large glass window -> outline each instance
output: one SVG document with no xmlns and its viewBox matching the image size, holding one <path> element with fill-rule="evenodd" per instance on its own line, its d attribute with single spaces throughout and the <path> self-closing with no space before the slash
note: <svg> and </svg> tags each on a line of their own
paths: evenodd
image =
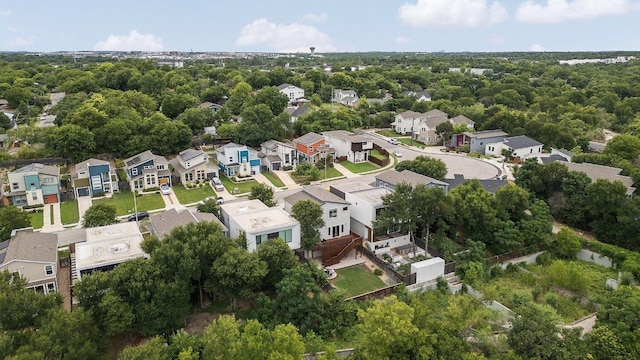
<svg viewBox="0 0 640 360">
<path fill-rule="evenodd" d="M 293 242 L 292 241 L 292 231 L 293 230 L 289 229 L 288 230 L 284 230 L 282 231 L 259 235 L 256 236 L 256 245 L 259 245 L 267 241 L 267 240 L 272 239 L 280 238 L 286 242 L 287 243 Z"/>
<path fill-rule="evenodd" d="M 336 218 L 337 216 L 337 209 L 331 209 L 329 212 L 329 218 Z"/>
</svg>

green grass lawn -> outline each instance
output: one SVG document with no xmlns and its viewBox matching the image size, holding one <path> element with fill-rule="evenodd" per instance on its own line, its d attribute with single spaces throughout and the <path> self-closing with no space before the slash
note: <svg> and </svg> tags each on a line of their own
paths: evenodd
<svg viewBox="0 0 640 360">
<path fill-rule="evenodd" d="M 43 227 L 44 223 L 43 212 L 31 212 L 29 214 L 31 221 L 31 225 L 34 229 L 38 229 Z"/>
<path fill-rule="evenodd" d="M 61 213 L 61 220 L 63 225 L 78 223 L 79 219 L 78 205 L 77 200 L 71 200 L 60 203 Z"/>
<path fill-rule="evenodd" d="M 263 172 L 262 174 L 276 187 L 284 187 L 285 185 L 281 180 L 275 173 L 271 172 Z"/>
<path fill-rule="evenodd" d="M 49 221 L 50 220 L 49 224 L 54 224 L 55 220 L 54 219 L 54 207 L 53 205 L 49 205 L 50 209 L 50 217 Z"/>
<path fill-rule="evenodd" d="M 392 138 L 401 135 L 391 130 L 384 129 L 376 132 L 376 133 L 386 137 L 390 137 Z"/>
<path fill-rule="evenodd" d="M 126 215 L 134 212 L 134 201 L 132 191 L 123 191 L 125 192 L 114 193 L 110 199 L 107 198 L 94 201 L 93 203 L 101 203 L 116 206 L 116 216 Z M 146 211 L 164 208 L 165 204 L 160 194 L 156 193 L 147 195 L 139 196 L 136 199 L 138 211 Z"/>
<path fill-rule="evenodd" d="M 326 169 L 326 177 L 325 174 L 325 169 L 319 170 L 319 178 L 316 180 L 324 180 L 343 176 L 343 174 L 339 171 L 333 167 L 329 167 L 327 168 Z M 309 176 L 295 176 L 292 172 L 291 176 L 293 180 L 297 183 L 304 183 L 308 181 L 311 181 Z"/>
<path fill-rule="evenodd" d="M 374 150 L 371 150 L 370 155 L 372 157 L 374 157 L 380 160 L 384 160 L 389 156 L 384 155 L 377 150 L 376 149 L 372 149 Z"/>
<path fill-rule="evenodd" d="M 353 266 L 336 270 L 338 277 L 332 281 L 332 284 L 344 291 L 346 296 L 349 297 L 358 295 L 384 287 L 385 283 L 380 278 L 361 266 Z"/>
<path fill-rule="evenodd" d="M 400 138 L 397 138 L 398 141 L 402 143 L 407 145 L 411 145 L 411 138 L 409 137 L 404 137 Z M 413 140 L 413 146 L 425 146 L 424 144 L 416 140 Z"/>
<path fill-rule="evenodd" d="M 344 166 L 345 168 L 353 173 L 357 173 L 356 174 L 365 172 L 372 171 L 379 169 L 379 167 L 373 163 L 367 162 L 353 163 L 349 161 L 342 161 L 344 162 L 340 162 L 340 165 Z"/>
<path fill-rule="evenodd" d="M 181 204 L 190 204 L 195 203 L 203 199 L 209 197 L 217 195 L 210 185 L 206 183 L 199 187 L 188 189 L 180 184 L 175 184 L 172 188 L 172 190 L 175 194 Z"/>
<path fill-rule="evenodd" d="M 227 190 L 228 191 L 233 194 L 236 187 L 238 190 L 238 194 L 248 193 L 251 192 L 251 187 L 260 184 L 254 180 L 249 180 L 241 182 L 233 182 L 227 177 L 221 174 L 220 179 Z"/>
</svg>

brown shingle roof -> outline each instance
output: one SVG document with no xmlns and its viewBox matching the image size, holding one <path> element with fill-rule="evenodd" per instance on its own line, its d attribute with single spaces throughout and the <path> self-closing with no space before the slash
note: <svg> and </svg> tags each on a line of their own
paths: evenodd
<svg viewBox="0 0 640 360">
<path fill-rule="evenodd" d="M 5 264 L 15 260 L 24 260 L 29 261 L 53 263 L 57 262 L 57 256 L 58 236 L 55 234 L 34 232 L 27 230 L 16 231 L 15 235 L 9 242 L 4 261 Z"/>
<path fill-rule="evenodd" d="M 411 185 L 415 187 L 420 184 L 426 185 L 427 184 L 434 184 L 444 186 L 448 186 L 447 182 L 440 181 L 436 179 L 413 172 L 409 170 L 403 170 L 402 172 L 398 172 L 395 170 L 390 170 L 376 176 L 376 179 L 390 184 L 395 185 L 402 183 L 406 183 Z"/>
</svg>

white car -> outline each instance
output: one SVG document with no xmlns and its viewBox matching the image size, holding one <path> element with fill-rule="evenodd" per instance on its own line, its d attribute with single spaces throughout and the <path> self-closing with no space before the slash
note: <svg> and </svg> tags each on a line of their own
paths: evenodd
<svg viewBox="0 0 640 360">
<path fill-rule="evenodd" d="M 389 143 L 393 145 L 397 145 L 399 144 L 398 140 L 394 138 L 390 138 L 388 141 Z"/>
<path fill-rule="evenodd" d="M 396 150 L 394 152 L 393 150 L 393 155 L 397 157 L 402 157 L 402 153 L 400 151 Z"/>
<path fill-rule="evenodd" d="M 169 195 L 171 193 L 171 189 L 169 185 L 165 183 L 160 185 L 160 190 L 163 195 Z"/>
</svg>

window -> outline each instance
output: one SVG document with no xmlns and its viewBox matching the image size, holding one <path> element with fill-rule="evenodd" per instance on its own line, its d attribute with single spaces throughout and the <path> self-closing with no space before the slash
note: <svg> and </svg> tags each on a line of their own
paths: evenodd
<svg viewBox="0 0 640 360">
<path fill-rule="evenodd" d="M 196 175 L 196 179 L 198 180 L 202 180 L 206 178 L 204 170 L 197 170 Z"/>
<path fill-rule="evenodd" d="M 13 190 L 17 190 L 19 188 L 19 184 L 16 182 L 17 183 L 12 183 L 12 188 Z"/>
<path fill-rule="evenodd" d="M 156 181 L 156 179 L 154 175 L 147 175 L 146 178 L 146 184 L 149 185 L 155 185 Z"/>
<path fill-rule="evenodd" d="M 46 275 L 53 275 L 53 266 L 51 265 L 45 265 L 45 271 Z"/>
<path fill-rule="evenodd" d="M 147 165 L 143 167 L 145 168 L 143 169 L 152 169 L 155 167 L 152 165 Z"/>
<path fill-rule="evenodd" d="M 344 225 L 341 225 L 341 233 L 344 233 Z"/>
<path fill-rule="evenodd" d="M 57 291 L 56 290 L 55 283 L 50 282 L 52 283 L 46 283 L 47 291 L 48 293 L 53 292 Z"/>
<path fill-rule="evenodd" d="M 329 212 L 329 218 L 336 218 L 337 216 L 337 209 L 331 209 Z"/>
<path fill-rule="evenodd" d="M 233 161 L 233 157 L 230 156 L 229 159 L 229 163 L 232 163 Z"/>
<path fill-rule="evenodd" d="M 137 176 L 138 174 L 138 170 L 137 168 L 133 168 L 132 170 L 131 168 L 131 175 L 133 176 Z"/>
<path fill-rule="evenodd" d="M 344 206 L 346 207 L 343 207 L 342 211 L 344 212 L 348 211 L 348 207 Z"/>
<path fill-rule="evenodd" d="M 32 192 L 32 200 L 34 200 L 34 201 L 38 199 L 37 192 L 33 191 L 35 192 Z"/>
<path fill-rule="evenodd" d="M 308 148 L 308 152 L 311 153 L 313 152 L 313 146 L 309 146 Z"/>
<path fill-rule="evenodd" d="M 165 169 L 165 165 L 164 164 L 160 164 L 156 166 L 156 169 L 159 170 L 163 170 Z"/>
<path fill-rule="evenodd" d="M 261 244 L 269 240 L 270 239 L 275 239 L 279 238 L 284 240 L 286 243 L 290 243 L 292 240 L 292 231 L 293 230 L 289 229 L 288 230 L 284 230 L 282 231 L 259 235 L 256 236 L 256 246 Z"/>
<path fill-rule="evenodd" d="M 185 173 L 185 180 L 186 182 L 190 182 L 193 181 L 193 173 L 191 172 L 187 173 Z"/>
<path fill-rule="evenodd" d="M 54 178 L 52 177 L 46 177 L 44 178 L 43 179 L 43 183 L 52 183 L 54 182 Z"/>
</svg>

